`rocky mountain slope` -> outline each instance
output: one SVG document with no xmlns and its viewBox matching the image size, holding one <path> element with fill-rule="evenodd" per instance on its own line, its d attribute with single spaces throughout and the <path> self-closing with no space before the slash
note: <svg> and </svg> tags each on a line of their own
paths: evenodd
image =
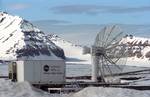
<svg viewBox="0 0 150 97">
<path fill-rule="evenodd" d="M 128 57 L 135 57 L 143 59 L 144 58 L 150 59 L 150 39 L 147 38 L 137 37 L 131 35 L 127 35 L 125 38 L 127 39 L 126 43 L 128 46 Z"/>
<path fill-rule="evenodd" d="M 57 46 L 45 36 L 44 32 L 40 31 L 38 28 L 33 25 L 28 21 L 18 16 L 13 16 L 8 14 L 4 12 L 0 12 L 0 60 L 7 60 L 26 59 L 43 59 L 45 60 L 50 59 L 54 59 L 63 58 L 64 60 L 65 56 L 63 50 L 59 47 Z"/>
</svg>

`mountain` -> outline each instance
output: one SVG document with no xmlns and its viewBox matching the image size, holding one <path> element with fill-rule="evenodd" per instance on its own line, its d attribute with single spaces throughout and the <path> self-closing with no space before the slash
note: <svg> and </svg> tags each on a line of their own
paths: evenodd
<svg viewBox="0 0 150 97">
<path fill-rule="evenodd" d="M 136 37 L 132 35 L 127 35 L 125 38 L 127 39 L 126 44 L 128 45 L 129 57 L 133 57 L 142 58 L 140 59 L 146 58 L 150 59 L 150 39 L 146 38 L 138 37 Z"/>
<path fill-rule="evenodd" d="M 126 38 L 126 42 L 124 44 L 128 45 L 128 56 L 127 63 L 128 65 L 139 66 L 146 67 L 150 67 L 150 39 L 148 38 L 138 37 L 131 35 L 126 35 L 125 40 Z"/>
<path fill-rule="evenodd" d="M 149 65 L 150 63 L 150 39 L 146 38 L 138 37 L 136 37 L 132 35 L 127 35 L 121 40 L 125 39 L 125 41 L 120 41 L 124 44 L 128 45 L 128 52 L 127 65 L 136 66 L 150 67 Z M 74 44 L 75 43 L 72 43 L 63 39 L 57 35 L 53 34 L 51 34 L 47 36 L 51 41 L 63 49 L 65 53 L 67 62 L 79 64 L 79 63 L 82 64 L 91 64 L 91 56 L 90 54 L 84 55 L 83 54 L 83 46 Z"/>
<path fill-rule="evenodd" d="M 0 60 L 7 60 L 26 59 L 42 59 L 46 60 L 49 59 L 56 59 L 63 58 L 64 60 L 65 56 L 63 51 L 64 50 L 54 44 L 53 42 L 49 40 L 45 34 L 36 27 L 33 25 L 28 21 L 18 16 L 14 16 L 10 15 L 5 12 L 0 12 Z"/>
<path fill-rule="evenodd" d="M 53 34 L 49 34 L 48 36 L 47 34 L 48 39 L 50 40 L 57 45 L 63 49 L 66 57 L 66 61 L 69 63 L 78 64 L 91 64 L 91 59 L 90 54 L 84 55 L 82 54 L 83 48 L 83 46 L 79 45 L 77 45 L 69 41 L 67 41 L 63 39 L 57 35 Z"/>
</svg>

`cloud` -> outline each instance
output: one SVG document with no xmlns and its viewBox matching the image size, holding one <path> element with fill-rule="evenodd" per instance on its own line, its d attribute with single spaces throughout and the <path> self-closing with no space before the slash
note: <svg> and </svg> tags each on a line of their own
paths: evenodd
<svg viewBox="0 0 150 97">
<path fill-rule="evenodd" d="M 71 23 L 70 21 L 60 20 L 40 20 L 36 21 L 33 21 L 33 23 L 37 24 L 50 25 L 62 24 L 66 24 Z"/>
<path fill-rule="evenodd" d="M 117 13 L 128 13 L 141 12 L 147 11 L 150 12 L 150 6 L 143 6 L 139 7 L 124 7 L 116 9 L 111 9 L 107 10 L 108 12 Z"/>
<path fill-rule="evenodd" d="M 19 3 L 13 3 L 15 4 L 11 4 L 10 3 L 9 8 L 15 10 L 20 10 L 25 9 L 31 6 L 29 4 Z"/>
<path fill-rule="evenodd" d="M 54 13 L 70 14 L 74 14 L 87 13 L 94 13 L 92 14 L 96 13 L 97 9 L 97 6 L 89 5 L 67 5 L 63 6 L 57 6 L 50 9 L 54 11 Z"/>
<path fill-rule="evenodd" d="M 92 14 L 90 15 L 94 14 L 107 13 L 121 14 L 122 13 L 133 13 L 138 12 L 149 11 L 150 13 L 150 6 L 144 6 L 134 7 L 118 6 L 110 6 L 94 5 L 65 5 L 63 6 L 57 6 L 50 9 L 51 10 L 55 13 L 64 14 Z"/>
</svg>

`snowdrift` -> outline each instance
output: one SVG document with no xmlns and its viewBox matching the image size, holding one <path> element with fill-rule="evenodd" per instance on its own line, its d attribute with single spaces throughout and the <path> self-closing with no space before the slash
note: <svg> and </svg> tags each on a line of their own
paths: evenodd
<svg viewBox="0 0 150 97">
<path fill-rule="evenodd" d="M 97 87 L 90 87 L 86 88 L 79 92 L 74 94 L 73 97 L 150 97 L 150 91 L 141 91 L 129 89 L 115 88 L 111 88 Z"/>
<path fill-rule="evenodd" d="M 7 80 L 8 81 L 4 80 L 1 79 L 0 82 L 0 97 L 150 97 L 150 91 L 141 91 L 129 89 L 115 88 L 96 87 L 89 87 L 82 90 L 76 93 L 70 94 L 72 95 L 68 94 L 69 95 L 65 94 L 50 94 L 46 92 L 33 88 L 28 82 L 17 83 L 13 83 Z"/>
</svg>

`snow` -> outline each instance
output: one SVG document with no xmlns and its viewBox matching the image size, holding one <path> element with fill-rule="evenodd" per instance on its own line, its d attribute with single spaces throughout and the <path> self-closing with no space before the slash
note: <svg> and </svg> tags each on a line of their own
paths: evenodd
<svg viewBox="0 0 150 97">
<path fill-rule="evenodd" d="M 129 58 L 128 57 L 126 64 L 126 65 L 131 66 L 145 67 L 150 67 L 150 60 L 146 58 L 141 59 L 143 58 L 141 58 L 133 57 Z"/>
<path fill-rule="evenodd" d="M 47 93 L 40 90 L 36 89 L 32 87 L 31 86 L 28 82 L 17 83 L 13 83 L 7 80 L 0 80 L 0 96 L 3 97 L 55 97 Z"/>
<path fill-rule="evenodd" d="M 116 88 L 100 87 L 89 87 L 85 88 L 82 90 L 76 93 L 70 94 L 50 94 L 41 90 L 34 88 L 27 82 L 15 83 L 13 83 L 8 80 L 6 80 L 0 79 L 0 96 L 3 97 L 150 97 L 150 91 L 143 91 L 128 89 Z"/>
<path fill-rule="evenodd" d="M 127 39 L 127 41 L 131 43 L 132 41 L 134 45 L 135 42 L 135 44 L 139 44 L 141 41 L 142 44 L 146 42 L 147 40 L 149 44 L 150 43 L 149 39 L 150 40 L 149 38 L 138 37 L 132 36 L 128 36 Z"/>
<path fill-rule="evenodd" d="M 66 68 L 66 76 L 69 77 L 82 76 L 90 76 L 91 74 L 91 65 L 87 64 L 73 64 L 67 63 Z"/>
<path fill-rule="evenodd" d="M 131 75 L 129 76 L 128 74 L 128 77 L 134 77 L 132 76 L 136 77 L 140 77 L 140 79 L 131 81 L 129 85 L 136 86 L 150 86 L 150 69 L 149 71 L 145 71 L 134 74 L 136 75 Z"/>
<path fill-rule="evenodd" d="M 86 88 L 79 92 L 74 94 L 73 97 L 150 97 L 150 91 L 141 91 L 128 89 L 114 88 L 109 88 L 105 87 L 107 88 L 101 87 L 90 87 Z"/>
</svg>

